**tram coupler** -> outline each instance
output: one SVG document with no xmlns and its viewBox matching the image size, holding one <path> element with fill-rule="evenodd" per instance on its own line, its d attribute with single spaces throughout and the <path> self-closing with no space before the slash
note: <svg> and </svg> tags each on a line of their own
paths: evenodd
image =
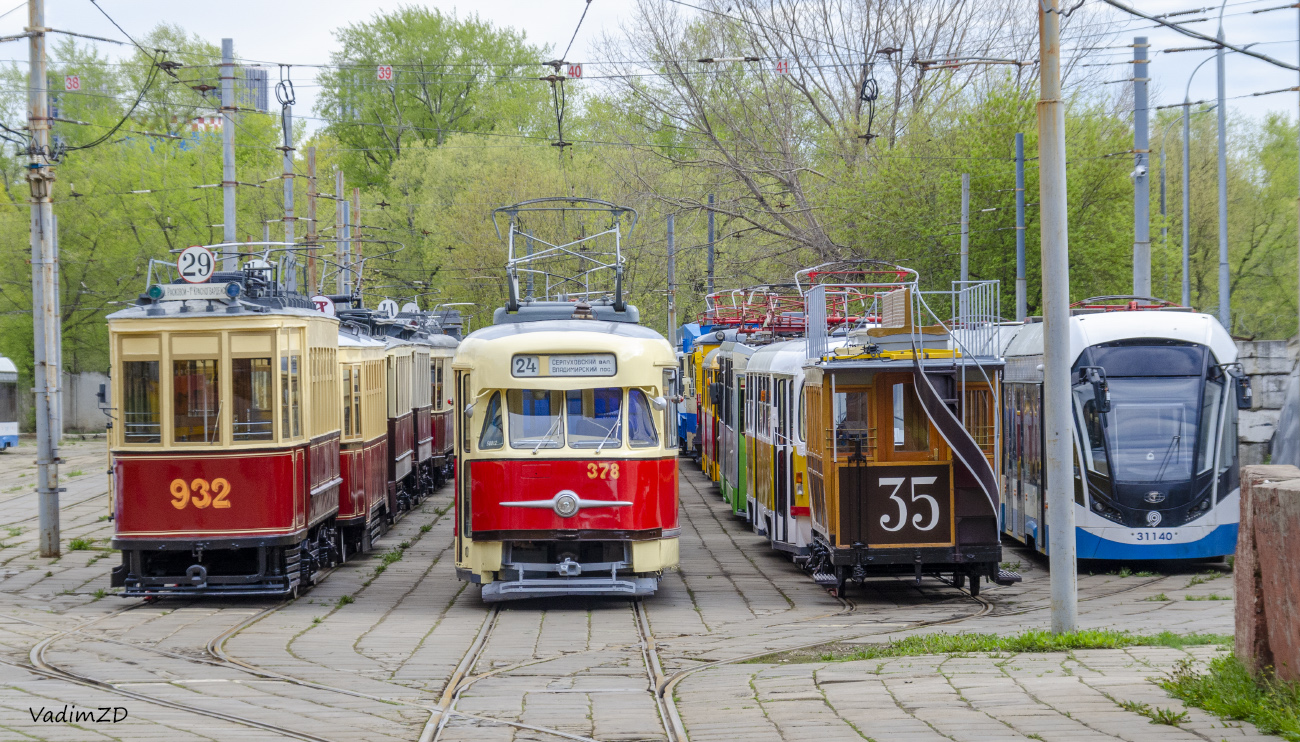
<svg viewBox="0 0 1300 742">
<path fill-rule="evenodd" d="M 1006 586 L 1021 582 L 1023 577 L 1015 572 L 1007 570 L 999 570 L 994 580 L 995 584 Z"/>
<path fill-rule="evenodd" d="M 919 553 L 915 556 L 914 563 L 914 584 L 918 586 L 922 583 L 922 568 L 923 564 L 921 555 Z"/>
</svg>

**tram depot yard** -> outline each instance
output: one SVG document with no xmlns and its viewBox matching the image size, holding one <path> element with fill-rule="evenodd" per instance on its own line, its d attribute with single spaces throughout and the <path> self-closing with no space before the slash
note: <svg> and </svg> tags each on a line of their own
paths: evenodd
<svg viewBox="0 0 1300 742">
<path fill-rule="evenodd" d="M 1021 547 L 1003 549 L 1024 582 L 985 586 L 978 600 L 936 580 L 877 579 L 837 600 L 737 519 L 695 463 L 680 459 L 681 567 L 665 574 L 657 594 L 641 602 L 596 598 L 548 598 L 488 606 L 454 574 L 450 487 L 441 487 L 382 537 L 368 556 L 346 562 L 295 602 L 266 598 L 172 598 L 152 603 L 119 600 L 109 588 L 111 523 L 105 517 L 104 442 L 66 443 L 67 492 L 62 497 L 64 538 L 71 544 L 55 561 L 37 557 L 30 443 L 0 455 L 0 502 L 4 503 L 0 557 L 0 739 L 611 740 L 653 739 L 730 740 L 985 740 L 1018 739 L 1230 740 L 1263 736 L 1252 727 L 1185 706 L 1155 684 L 1186 660 L 1199 666 L 1231 650 L 1221 643 L 1162 644 L 1053 652 L 978 651 L 895 656 L 874 649 L 909 636 L 974 633 L 1013 637 L 1048 624 L 1049 590 L 1045 559 Z M 1079 572 L 1080 625 L 1147 636 L 1233 635 L 1233 581 L 1225 565 L 1168 568 L 1082 564 Z M 1166 711 L 1177 725 L 1152 722 Z"/>
</svg>

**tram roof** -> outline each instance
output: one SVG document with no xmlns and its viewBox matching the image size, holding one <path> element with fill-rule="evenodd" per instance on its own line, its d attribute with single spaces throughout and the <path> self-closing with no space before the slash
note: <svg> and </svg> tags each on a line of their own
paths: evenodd
<svg viewBox="0 0 1300 742">
<path fill-rule="evenodd" d="M 677 362 L 671 345 L 657 331 L 628 323 L 593 320 L 560 320 L 551 322 L 515 323 L 489 326 L 472 332 L 460 344 L 452 366 L 461 369 L 472 369 L 475 388 L 585 388 L 612 382 L 620 386 L 658 385 L 664 368 L 676 368 Z M 511 373 L 511 358 L 518 354 L 535 354 L 540 356 L 609 353 L 616 357 L 617 376 L 552 376 L 514 377 Z"/>
<path fill-rule="evenodd" d="M 1156 339 L 1189 342 L 1209 347 L 1219 364 L 1236 362 L 1238 351 L 1232 338 L 1214 316 L 1203 313 L 1145 311 L 1116 311 L 1074 316 L 1070 318 L 1070 363 L 1074 363 L 1086 348 L 1096 345 L 1125 340 Z M 1043 355 L 1043 322 L 1032 322 L 1021 326 L 1007 347 L 1004 355 L 1009 358 Z"/>
<path fill-rule="evenodd" d="M 314 309 L 290 306 L 278 306 L 248 302 L 241 298 L 229 304 L 215 300 L 187 300 L 165 301 L 130 306 L 107 315 L 108 320 L 146 319 L 153 320 L 161 319 L 174 320 L 233 318 L 243 319 L 274 316 L 288 316 L 309 319 L 334 319 Z"/>
</svg>

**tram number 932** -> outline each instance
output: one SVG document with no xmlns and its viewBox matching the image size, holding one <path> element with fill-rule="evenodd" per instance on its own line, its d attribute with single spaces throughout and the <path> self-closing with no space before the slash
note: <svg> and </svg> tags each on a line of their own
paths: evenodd
<svg viewBox="0 0 1300 742">
<path fill-rule="evenodd" d="M 217 478 L 210 481 L 200 478 L 188 481 L 178 478 L 170 482 L 170 491 L 172 496 L 171 505 L 180 511 L 191 505 L 201 510 L 210 506 L 216 509 L 226 509 L 232 507 L 227 498 L 231 490 L 229 482 L 223 478 Z"/>
</svg>

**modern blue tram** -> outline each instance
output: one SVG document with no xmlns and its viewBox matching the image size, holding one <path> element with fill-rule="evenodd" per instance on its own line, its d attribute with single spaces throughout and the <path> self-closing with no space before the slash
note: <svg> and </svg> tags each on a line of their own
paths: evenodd
<svg viewBox="0 0 1300 742">
<path fill-rule="evenodd" d="M 1106 560 L 1212 559 L 1235 553 L 1239 516 L 1237 409 L 1250 407 L 1250 384 L 1237 361 L 1237 348 L 1215 317 L 1148 301 L 1106 305 L 1106 298 L 1081 302 L 1070 321 L 1075 452 L 1074 501 L 1078 558 Z M 1004 352 L 1006 364 L 1001 401 L 1006 434 L 1002 453 L 1003 529 L 1006 534 L 1046 554 L 1050 544 L 1046 526 L 1044 443 L 1042 408 L 1043 325 L 1033 320 L 1016 328 Z"/>
<path fill-rule="evenodd" d="M 18 374 L 16 366 L 10 358 L 0 357 L 0 450 L 5 450 L 18 445 L 19 428 L 18 415 Z"/>
</svg>

